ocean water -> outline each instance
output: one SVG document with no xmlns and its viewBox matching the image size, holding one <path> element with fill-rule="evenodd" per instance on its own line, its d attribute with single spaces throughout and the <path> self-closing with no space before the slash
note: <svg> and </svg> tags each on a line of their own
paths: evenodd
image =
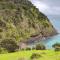
<svg viewBox="0 0 60 60">
<path fill-rule="evenodd" d="M 52 37 L 51 37 L 46 40 L 45 40 L 41 42 L 45 44 L 43 45 L 45 45 L 47 49 L 52 49 L 53 47 L 52 46 L 56 43 L 60 43 L 60 34 L 57 35 Z"/>
</svg>

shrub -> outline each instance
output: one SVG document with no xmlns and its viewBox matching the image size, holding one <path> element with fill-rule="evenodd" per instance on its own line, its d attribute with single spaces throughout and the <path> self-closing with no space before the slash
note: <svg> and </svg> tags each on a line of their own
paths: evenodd
<svg viewBox="0 0 60 60">
<path fill-rule="evenodd" d="M 0 47 L 0 54 L 8 53 L 9 52 L 5 49 Z"/>
<path fill-rule="evenodd" d="M 3 29 L 0 28 L 0 32 L 3 32 Z"/>
<path fill-rule="evenodd" d="M 22 48 L 21 51 L 24 51 L 26 49 Z"/>
<path fill-rule="evenodd" d="M 34 47 L 32 47 L 32 50 L 36 50 L 36 48 Z"/>
<path fill-rule="evenodd" d="M 2 51 L 1 47 L 0 46 L 0 55 Z"/>
<path fill-rule="evenodd" d="M 55 50 L 56 51 L 60 51 L 60 43 L 56 43 L 52 46 Z"/>
<path fill-rule="evenodd" d="M 42 44 L 37 44 L 36 46 L 36 50 L 45 50 L 47 48 Z"/>
<path fill-rule="evenodd" d="M 37 53 L 33 53 L 30 58 L 33 59 L 37 59 L 43 56 L 41 56 L 41 55 Z"/>
<path fill-rule="evenodd" d="M 17 51 L 15 50 L 19 48 L 19 47 L 15 41 L 11 39 L 5 39 L 1 41 L 1 47 L 6 49 L 8 52 L 12 52 Z"/>
<path fill-rule="evenodd" d="M 26 50 L 31 50 L 31 48 L 29 47 L 27 47 Z"/>
</svg>

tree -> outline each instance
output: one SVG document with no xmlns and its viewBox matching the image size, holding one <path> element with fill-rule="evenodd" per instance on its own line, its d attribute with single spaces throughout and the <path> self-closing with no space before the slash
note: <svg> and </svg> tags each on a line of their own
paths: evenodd
<svg viewBox="0 0 60 60">
<path fill-rule="evenodd" d="M 17 51 L 15 50 L 19 48 L 19 47 L 16 42 L 12 39 L 5 39 L 1 41 L 1 47 L 6 49 L 8 52 L 12 52 Z"/>
<path fill-rule="evenodd" d="M 36 46 L 36 50 L 45 50 L 47 48 L 42 44 L 37 44 Z"/>
<path fill-rule="evenodd" d="M 33 53 L 30 58 L 33 59 L 31 60 L 37 59 L 43 56 L 41 56 L 41 55 L 37 53 Z"/>
<path fill-rule="evenodd" d="M 56 43 L 52 46 L 55 50 L 56 51 L 60 51 L 60 43 Z"/>
</svg>

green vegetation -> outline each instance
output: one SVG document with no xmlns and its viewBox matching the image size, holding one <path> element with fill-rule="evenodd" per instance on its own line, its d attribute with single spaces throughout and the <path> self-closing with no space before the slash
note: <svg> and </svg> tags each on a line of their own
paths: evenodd
<svg viewBox="0 0 60 60">
<path fill-rule="evenodd" d="M 36 46 L 36 50 L 45 50 L 47 48 L 42 44 L 37 44 Z"/>
<path fill-rule="evenodd" d="M 0 55 L 0 60 L 31 60 L 31 55 L 32 57 L 33 53 L 37 53 L 35 54 L 42 56 L 37 58 L 38 59 L 34 58 L 36 60 L 60 60 L 60 52 L 56 52 L 52 50 L 42 50 L 44 51 L 36 50 L 32 50 L 30 51 L 22 51 L 13 53 L 1 54 Z"/>
<path fill-rule="evenodd" d="M 2 40 L 0 46 L 1 44 L 1 48 L 3 48 L 9 52 L 15 52 L 17 48 L 18 50 L 19 47 L 15 41 L 16 40 L 9 39 L 5 39 L 7 40 Z"/>
<path fill-rule="evenodd" d="M 56 43 L 52 46 L 55 50 L 56 51 L 60 51 L 60 43 Z"/>
<path fill-rule="evenodd" d="M 30 45 L 28 48 L 28 44 L 26 47 L 22 48 L 20 47 L 21 52 L 22 51 L 33 50 L 46 50 L 45 44 L 44 46 L 41 42 L 41 44 L 37 44 L 31 47 Z"/>
<path fill-rule="evenodd" d="M 32 50 L 30 49 L 32 48 L 28 47 L 24 50 Z"/>
<path fill-rule="evenodd" d="M 60 52 L 58 53 L 59 52 L 45 50 L 46 47 L 43 45 L 36 45 L 36 47 L 34 47 L 33 46 L 32 51 L 30 47 L 25 48 L 27 49 L 21 49 L 23 50 L 19 52 L 15 52 L 16 51 L 20 48 L 19 42 L 23 41 L 24 42 L 25 40 L 29 40 L 29 38 L 34 37 L 39 35 L 40 36 L 43 38 L 44 37 L 48 37 L 53 35 L 57 33 L 56 32 L 54 28 L 51 24 L 48 18 L 43 13 L 39 12 L 39 11 L 30 1 L 26 0 L 0 0 L 0 54 L 1 52 L 0 56 L 0 60 L 34 60 L 32 59 L 39 60 L 60 60 Z M 8 54 L 1 54 L 3 53 L 7 53 Z M 9 53 L 10 52 L 14 52 L 14 53 Z M 44 51 L 39 51 L 42 50 Z"/>
<path fill-rule="evenodd" d="M 47 15 L 46 17 L 43 13 L 39 12 L 39 10 L 34 6 L 33 5 L 30 1 L 26 0 L 0 0 L 0 39 L 15 39 L 17 41 L 24 40 L 30 38 L 32 36 L 39 35 L 39 34 L 44 37 L 41 38 L 48 36 L 54 35 L 56 33 L 55 30 L 49 21 L 49 18 L 48 20 Z"/>
<path fill-rule="evenodd" d="M 31 57 L 29 57 L 33 60 L 33 59 L 37 59 L 43 56 L 41 56 L 41 55 L 37 53 L 33 53 Z"/>
</svg>

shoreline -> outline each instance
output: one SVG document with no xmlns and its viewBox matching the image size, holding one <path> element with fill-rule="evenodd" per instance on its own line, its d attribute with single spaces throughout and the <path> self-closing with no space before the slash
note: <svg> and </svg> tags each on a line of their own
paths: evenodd
<svg viewBox="0 0 60 60">
<path fill-rule="evenodd" d="M 45 37 L 43 36 L 37 35 L 39 36 L 32 37 L 28 39 L 24 40 L 26 41 L 20 41 L 23 43 L 28 45 L 33 43 L 43 41 L 55 36 L 59 34 L 60 33 L 54 33 L 53 35 Z"/>
</svg>

